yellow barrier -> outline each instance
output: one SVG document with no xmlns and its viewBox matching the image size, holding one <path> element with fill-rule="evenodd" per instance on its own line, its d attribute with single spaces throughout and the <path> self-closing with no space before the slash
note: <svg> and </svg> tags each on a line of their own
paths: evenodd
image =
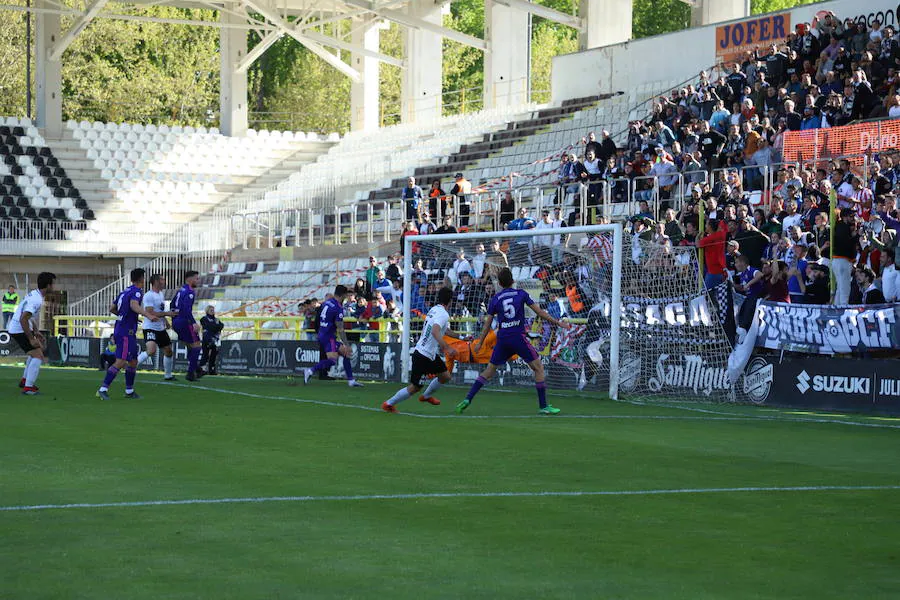
<svg viewBox="0 0 900 600">
<path fill-rule="evenodd" d="M 254 340 L 269 339 L 263 335 L 276 333 L 291 332 L 294 340 L 301 340 L 304 333 L 312 333 L 316 330 L 302 327 L 307 317 L 273 315 L 269 316 L 218 317 L 226 326 L 222 333 L 223 338 L 231 334 L 252 332 Z M 108 315 L 102 316 L 80 316 L 58 315 L 54 317 L 53 336 L 60 336 L 65 329 L 65 335 L 73 335 L 72 331 L 80 329 L 93 333 L 93 337 L 101 337 L 101 330 L 111 330 L 116 319 Z M 378 333 L 379 341 L 387 342 L 392 333 L 399 333 L 399 328 L 402 324 L 402 319 L 378 319 L 365 321 L 360 319 L 346 318 L 344 322 L 350 324 L 364 323 L 369 324 L 374 323 L 378 324 L 378 329 L 348 329 L 348 333 Z M 472 323 L 478 320 L 471 317 L 453 317 L 450 322 L 461 323 Z M 273 328 L 261 326 L 268 322 L 279 322 L 288 326 Z M 252 327 L 226 327 L 228 323 L 248 323 L 252 323 Z M 412 322 L 423 322 L 422 317 L 414 317 Z M 398 329 L 388 329 L 391 323 L 398 324 Z"/>
</svg>

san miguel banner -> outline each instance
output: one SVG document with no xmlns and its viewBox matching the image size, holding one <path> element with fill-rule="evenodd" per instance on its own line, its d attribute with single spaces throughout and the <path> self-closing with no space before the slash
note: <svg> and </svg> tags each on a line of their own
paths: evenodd
<svg viewBox="0 0 900 600">
<path fill-rule="evenodd" d="M 787 131 L 784 138 L 783 160 L 788 161 L 814 160 L 849 155 L 862 155 L 869 151 L 876 152 L 883 150 L 890 150 L 900 147 L 900 122 L 895 119 L 865 122 L 837 127 L 799 131 Z"/>
<path fill-rule="evenodd" d="M 813 354 L 843 354 L 855 352 L 900 349 L 900 328 L 897 323 L 900 312 L 900 304 L 842 306 L 792 304 L 763 301 L 758 304 L 756 317 L 758 321 L 755 343 L 757 347 Z"/>
<path fill-rule="evenodd" d="M 782 43 L 791 31 L 791 12 L 772 14 L 753 19 L 721 25 L 716 28 L 716 54 L 717 62 L 734 63 L 742 63 L 744 55 L 747 51 L 754 51 L 758 49 L 766 49 L 773 43 Z"/>
</svg>

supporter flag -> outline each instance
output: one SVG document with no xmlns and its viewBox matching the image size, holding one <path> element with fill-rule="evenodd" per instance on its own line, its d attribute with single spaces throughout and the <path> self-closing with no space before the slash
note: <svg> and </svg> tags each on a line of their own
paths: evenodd
<svg viewBox="0 0 900 600">
<path fill-rule="evenodd" d="M 578 338 L 583 335 L 586 330 L 586 326 L 579 324 L 572 324 L 571 328 L 567 330 L 560 328 L 556 331 L 556 335 L 553 341 L 550 352 L 550 357 L 553 361 L 576 369 L 581 367 L 581 361 L 575 347 L 574 341 Z"/>
<path fill-rule="evenodd" d="M 713 288 L 712 295 L 718 310 L 719 321 L 722 325 L 731 346 L 734 347 L 736 339 L 736 324 L 734 311 L 733 286 L 732 281 L 726 281 Z"/>
</svg>

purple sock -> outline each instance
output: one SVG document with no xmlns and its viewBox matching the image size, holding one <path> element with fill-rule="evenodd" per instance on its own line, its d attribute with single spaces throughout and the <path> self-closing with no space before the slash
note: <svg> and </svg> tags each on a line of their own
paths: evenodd
<svg viewBox="0 0 900 600">
<path fill-rule="evenodd" d="M 192 347 L 188 349 L 188 372 L 194 372 L 198 370 L 198 362 L 201 351 L 201 349 Z"/>
<path fill-rule="evenodd" d="M 353 375 L 352 366 L 350 358 L 345 357 L 343 361 L 344 371 L 349 382 L 354 379 Z"/>
<path fill-rule="evenodd" d="M 336 364 L 334 360 L 326 358 L 318 363 L 310 369 L 314 372 L 323 371 L 327 373 L 330 368 Z"/>
<path fill-rule="evenodd" d="M 482 376 L 478 376 L 476 380 L 473 384 L 468 393 L 466 397 L 470 402 L 483 386 L 487 384 L 487 380 Z"/>
<path fill-rule="evenodd" d="M 106 375 L 103 382 L 103 387 L 108 388 L 111 384 L 117 375 L 120 370 L 114 366 L 110 366 L 107 371 Z"/>
<path fill-rule="evenodd" d="M 133 388 L 136 376 L 136 368 L 128 366 L 125 369 L 125 374 L 126 390 L 133 390 Z"/>
<path fill-rule="evenodd" d="M 540 408 L 544 408 L 547 406 L 546 395 L 546 383 L 542 381 L 543 382 L 536 382 L 535 385 L 537 391 L 539 404 Z"/>
</svg>

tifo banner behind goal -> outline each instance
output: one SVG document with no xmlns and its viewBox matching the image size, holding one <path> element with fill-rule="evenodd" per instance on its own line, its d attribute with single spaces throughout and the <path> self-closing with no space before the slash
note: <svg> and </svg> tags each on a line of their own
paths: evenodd
<svg viewBox="0 0 900 600">
<path fill-rule="evenodd" d="M 454 290 L 452 329 L 479 337 L 490 298 L 501 289 L 496 276 L 503 267 L 511 268 L 516 285 L 553 316 L 569 320 L 571 329 L 556 328 L 529 311 L 529 337 L 545 368 L 549 393 L 573 393 L 631 399 L 728 401 L 738 399 L 728 377 L 727 365 L 732 346 L 724 325 L 732 308 L 727 284 L 709 293 L 703 289 L 698 274 L 697 251 L 692 247 L 674 247 L 644 240 L 623 231 L 621 224 L 584 227 L 454 235 L 410 236 L 405 241 L 403 308 L 404 315 L 403 378 L 407 378 L 409 353 L 421 334 L 422 316 L 435 304 L 438 290 L 446 285 Z M 472 344 L 446 339 L 458 351 L 452 374 L 457 384 L 471 384 L 488 363 L 493 335 L 488 335 L 486 347 L 476 352 Z M 490 386 L 508 389 L 534 385 L 530 368 L 518 359 L 501 368 Z"/>
</svg>

